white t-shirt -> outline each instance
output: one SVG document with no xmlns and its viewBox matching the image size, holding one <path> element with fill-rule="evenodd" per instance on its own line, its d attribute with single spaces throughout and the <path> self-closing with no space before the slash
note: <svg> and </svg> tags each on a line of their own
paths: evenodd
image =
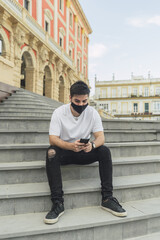
<svg viewBox="0 0 160 240">
<path fill-rule="evenodd" d="M 53 112 L 50 124 L 49 133 L 49 135 L 53 135 L 58 136 L 63 140 L 69 142 L 73 142 L 80 139 L 81 138 L 90 138 L 91 134 L 99 131 L 103 131 L 102 121 L 101 120 L 100 116 L 96 110 L 92 107 L 91 106 L 87 106 L 85 110 L 81 113 L 79 117 L 74 117 L 71 111 L 70 107 L 70 103 L 66 104 L 59 107 Z"/>
</svg>

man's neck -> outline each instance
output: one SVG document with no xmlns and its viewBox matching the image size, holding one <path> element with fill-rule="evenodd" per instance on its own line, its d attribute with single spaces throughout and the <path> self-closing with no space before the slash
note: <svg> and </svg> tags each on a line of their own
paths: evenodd
<svg viewBox="0 0 160 240">
<path fill-rule="evenodd" d="M 70 103 L 70 108 L 73 116 L 75 117 L 79 117 L 81 115 L 79 113 L 75 111 L 71 105 Z"/>
</svg>

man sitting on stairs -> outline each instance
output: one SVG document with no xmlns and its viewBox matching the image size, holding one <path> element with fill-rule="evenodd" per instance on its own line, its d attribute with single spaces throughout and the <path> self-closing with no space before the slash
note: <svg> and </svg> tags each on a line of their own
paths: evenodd
<svg viewBox="0 0 160 240">
<path fill-rule="evenodd" d="M 97 161 L 99 162 L 99 171 L 101 183 L 101 188 L 102 200 L 101 207 L 115 215 L 121 217 L 127 216 L 126 212 L 119 203 L 117 199 L 112 196 L 113 189 L 112 182 L 112 162 L 110 150 L 104 145 L 104 133 L 101 119 L 97 111 L 92 107 L 88 105 L 89 95 L 90 91 L 87 85 L 82 81 L 77 81 L 70 87 L 70 103 L 58 107 L 53 113 L 50 124 L 49 134 L 50 146 L 47 151 L 46 162 L 46 168 L 51 194 L 51 198 L 53 205 L 51 209 L 43 221 L 47 224 L 52 224 L 57 222 L 59 218 L 64 212 L 64 204 L 62 184 L 61 170 L 60 166 L 70 164 L 78 164 L 80 165 L 93 163 Z M 93 132 L 94 141 L 86 143 L 79 139 L 89 139 L 91 134 Z"/>
</svg>

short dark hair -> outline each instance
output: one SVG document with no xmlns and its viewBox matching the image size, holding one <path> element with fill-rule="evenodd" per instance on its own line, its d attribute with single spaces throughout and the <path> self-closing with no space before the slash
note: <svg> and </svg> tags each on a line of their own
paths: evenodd
<svg viewBox="0 0 160 240">
<path fill-rule="evenodd" d="M 75 95 L 88 95 L 89 97 L 90 91 L 90 90 L 87 84 L 84 82 L 80 80 L 71 85 L 70 90 L 70 94 L 71 98 Z"/>
</svg>

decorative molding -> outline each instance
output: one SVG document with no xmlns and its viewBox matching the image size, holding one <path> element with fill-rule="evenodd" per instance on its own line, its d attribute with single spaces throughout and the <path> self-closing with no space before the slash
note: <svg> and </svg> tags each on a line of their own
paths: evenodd
<svg viewBox="0 0 160 240">
<path fill-rule="evenodd" d="M 66 35 L 65 31 L 63 27 L 61 27 L 60 26 L 59 31 L 64 37 Z"/>
<path fill-rule="evenodd" d="M 74 44 L 71 40 L 69 43 L 70 48 L 74 49 L 72 48 L 74 48 Z"/>
<path fill-rule="evenodd" d="M 53 20 L 53 17 L 51 11 L 48 9 L 44 9 L 45 15 L 51 20 Z"/>
</svg>

